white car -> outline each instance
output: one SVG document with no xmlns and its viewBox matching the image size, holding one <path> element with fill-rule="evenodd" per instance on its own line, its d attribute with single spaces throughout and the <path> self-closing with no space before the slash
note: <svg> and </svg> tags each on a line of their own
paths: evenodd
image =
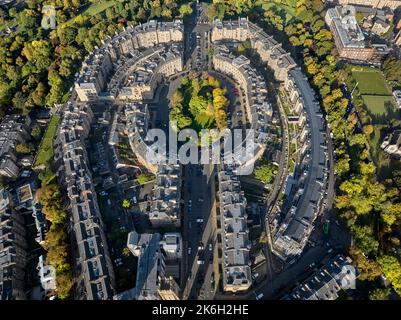
<svg viewBox="0 0 401 320">
<path fill-rule="evenodd" d="M 209 251 L 213 251 L 213 246 L 210 242 L 209 247 Z"/>
<path fill-rule="evenodd" d="M 261 292 L 260 294 L 256 296 L 256 300 L 261 300 L 264 296 L 263 292 L 262 294 Z"/>
<path fill-rule="evenodd" d="M 192 254 L 191 253 L 191 247 L 188 247 L 188 255 Z"/>
</svg>

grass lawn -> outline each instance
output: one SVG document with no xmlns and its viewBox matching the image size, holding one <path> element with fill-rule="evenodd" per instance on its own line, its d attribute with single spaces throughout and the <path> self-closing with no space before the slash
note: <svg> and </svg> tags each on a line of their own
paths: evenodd
<svg viewBox="0 0 401 320">
<path fill-rule="evenodd" d="M 393 101 L 391 96 L 369 95 L 361 95 L 366 105 L 368 111 L 372 118 L 373 123 L 377 123 L 381 120 L 386 121 L 391 119 L 386 119 L 396 111 L 392 102 Z M 376 120 L 375 117 L 379 117 Z M 392 118 L 392 116 L 389 117 Z"/>
<path fill-rule="evenodd" d="M 261 6 L 264 10 L 269 9 L 275 7 L 279 10 L 284 10 L 286 14 L 286 21 L 284 22 L 288 23 L 295 15 L 295 8 L 287 5 L 283 3 L 267 2 L 267 4 L 265 0 L 261 1 L 260 2 Z"/>
<path fill-rule="evenodd" d="M 43 138 L 39 147 L 39 148 L 34 166 L 47 165 L 52 159 L 54 154 L 53 151 L 53 138 L 55 135 L 60 118 L 60 116 L 58 115 L 53 115 L 51 118 Z"/>
<path fill-rule="evenodd" d="M 358 89 L 362 95 L 380 95 L 382 96 L 391 95 L 391 91 L 388 87 L 384 77 L 380 71 L 374 68 L 368 67 L 364 67 L 356 66 L 352 69 L 352 73 L 356 81 L 358 81 Z"/>
<path fill-rule="evenodd" d="M 92 4 L 88 9 L 84 11 L 84 14 L 87 14 L 93 16 L 97 14 L 102 12 L 108 8 L 116 4 L 117 1 L 103 1 L 103 2 Z"/>
<path fill-rule="evenodd" d="M 78 17 L 85 16 L 93 16 L 97 14 L 102 12 L 108 8 L 111 7 L 116 4 L 117 0 L 113 0 L 115 1 L 106 1 L 98 3 L 91 4 L 89 7 L 80 14 L 62 24 L 62 28 L 70 25 L 74 23 Z"/>
</svg>

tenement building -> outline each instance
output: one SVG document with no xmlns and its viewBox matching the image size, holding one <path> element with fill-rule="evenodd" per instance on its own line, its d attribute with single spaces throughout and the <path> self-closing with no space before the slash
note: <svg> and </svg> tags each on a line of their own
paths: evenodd
<svg viewBox="0 0 401 320">
<path fill-rule="evenodd" d="M 221 222 L 222 244 L 222 268 L 223 290 L 226 292 L 238 292 L 248 290 L 252 283 L 249 254 L 251 246 L 249 238 L 249 230 L 247 226 L 246 199 L 242 190 L 238 176 L 235 171 L 235 166 L 222 166 L 218 174 L 219 186 L 219 205 L 220 203 L 219 213 Z"/>
<path fill-rule="evenodd" d="M 306 114 L 308 119 L 301 127 L 300 163 L 296 167 L 291 177 L 287 180 L 286 193 L 286 200 L 281 210 L 281 217 L 279 217 L 279 230 L 274 234 L 273 241 L 273 249 L 276 254 L 284 260 L 297 256 L 301 254 L 314 227 L 314 222 L 322 207 L 322 202 L 324 191 L 327 185 L 328 170 L 327 141 L 326 131 L 319 103 L 315 100 L 313 91 L 308 82 L 299 69 L 294 69 L 289 72 L 288 78 L 284 85 L 294 107 L 294 111 L 302 106 L 301 112 Z"/>
<path fill-rule="evenodd" d="M 293 123 L 298 125 L 300 130 L 300 160 L 291 176 L 285 178 L 288 182 L 285 192 L 289 195 L 287 201 L 280 207 L 280 211 L 276 219 L 276 227 L 272 233 L 272 250 L 279 258 L 286 260 L 301 254 L 313 228 L 314 222 L 321 210 L 324 191 L 327 186 L 327 169 L 328 163 L 326 139 L 326 130 L 319 103 L 315 100 L 315 94 L 307 80 L 291 57 L 272 36 L 267 35 L 261 28 L 245 19 L 240 19 L 238 23 L 226 22 L 215 20 L 212 33 L 212 39 L 218 39 L 213 60 L 216 70 L 230 75 L 246 90 L 258 82 L 256 74 L 242 72 L 251 67 L 248 59 L 244 57 L 233 58 L 229 50 L 220 44 L 229 42 L 236 43 L 244 39 L 250 39 L 252 48 L 256 50 L 263 62 L 272 69 L 277 79 L 283 82 L 291 103 L 291 111 L 294 115 L 289 120 Z M 263 85 L 247 91 L 264 94 Z M 252 103 L 247 106 L 247 113 L 253 113 L 248 109 Z M 232 28 L 238 28 L 237 32 L 233 32 Z M 226 25 L 229 32 L 223 31 Z"/>
<path fill-rule="evenodd" d="M 0 300 L 23 300 L 26 298 L 25 283 L 25 268 L 28 260 L 26 237 L 26 233 L 24 225 L 24 219 L 19 213 L 14 210 L 11 195 L 5 189 L 1 189 L 0 192 Z"/>
<path fill-rule="evenodd" d="M 305 281 L 295 288 L 292 293 L 283 298 L 286 300 L 337 300 L 339 296 L 339 292 L 342 290 L 352 289 L 355 284 L 356 275 L 355 274 L 355 270 L 351 265 L 352 260 L 348 257 L 339 254 Z"/>
<path fill-rule="evenodd" d="M 17 115 L 6 115 L 2 120 L 0 124 L 0 176 L 11 178 L 19 178 L 19 169 L 18 165 L 17 156 L 15 149 L 18 144 L 23 143 L 29 139 L 30 137 L 29 131 L 30 119 L 29 117 Z"/>
<path fill-rule="evenodd" d="M 183 26 L 181 20 L 176 20 L 173 22 L 157 22 L 152 20 L 147 23 L 125 29 L 122 33 L 112 38 L 108 37 L 103 41 L 103 45 L 88 56 L 84 62 L 75 84 L 75 90 L 80 100 L 84 102 L 95 100 L 107 89 L 106 85 L 110 79 L 110 77 L 114 72 L 114 65 L 118 65 L 121 60 L 129 59 L 139 49 L 149 48 L 164 44 L 168 44 L 174 42 L 181 42 L 183 38 Z"/>
<path fill-rule="evenodd" d="M 87 105 L 78 106 L 68 103 L 64 111 L 58 130 L 57 140 L 55 144 L 55 162 L 61 164 L 58 174 L 59 181 L 67 193 L 70 203 L 73 232 L 71 236 L 75 244 L 74 249 L 77 253 L 77 262 L 75 267 L 79 274 L 75 295 L 76 299 L 99 300 L 112 299 L 114 292 L 114 273 L 104 232 L 104 228 L 90 171 L 88 157 L 86 150 L 85 141 L 88 135 L 93 115 L 91 108 Z"/>
<path fill-rule="evenodd" d="M 386 7 L 390 8 L 390 9 L 394 10 L 401 6 L 401 0 L 337 0 L 339 4 L 344 5 L 357 5 L 370 7 L 382 9 Z"/>
</svg>

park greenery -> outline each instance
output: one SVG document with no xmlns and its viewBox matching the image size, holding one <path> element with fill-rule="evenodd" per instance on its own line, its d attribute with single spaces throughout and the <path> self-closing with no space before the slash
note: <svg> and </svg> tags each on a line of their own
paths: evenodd
<svg viewBox="0 0 401 320">
<path fill-rule="evenodd" d="M 198 131 L 205 129 L 217 128 L 220 130 L 227 128 L 227 109 L 229 104 L 229 100 L 225 95 L 227 90 L 222 87 L 220 81 L 206 72 L 200 76 L 196 75 L 181 78 L 181 85 L 172 95 L 170 99 L 171 106 L 170 117 L 170 121 L 176 121 L 178 129 L 192 128 Z"/>
<path fill-rule="evenodd" d="M 41 188 L 37 190 L 37 197 L 42 207 L 42 211 L 46 219 L 50 224 L 43 247 L 47 252 L 46 263 L 54 267 L 56 275 L 56 283 L 57 287 L 56 292 L 58 297 L 63 300 L 69 298 L 73 284 L 72 268 L 70 263 L 69 248 L 69 243 L 67 231 L 67 224 L 68 220 L 67 213 L 63 207 L 62 200 L 62 196 L 60 188 L 57 184 L 44 184 Z"/>
<path fill-rule="evenodd" d="M 325 7 L 321 0 L 273 0 L 267 6 L 267 1 L 227 0 L 214 0 L 208 11 L 209 18 L 235 17 L 246 14 L 270 33 L 274 33 L 291 52 L 303 68 L 318 95 L 327 118 L 335 149 L 335 170 L 339 186 L 337 190 L 336 207 L 339 214 L 345 221 L 354 240 L 354 246 L 351 251 L 358 269 L 365 274 L 359 279 L 374 280 L 383 272 L 392 284 L 397 292 L 401 294 L 401 266 L 397 257 L 393 255 L 394 248 L 399 246 L 399 240 L 395 233 L 401 221 L 400 187 L 396 184 L 395 177 L 382 181 L 377 180 L 377 169 L 371 158 L 371 151 L 367 142 L 369 137 L 364 131 L 371 132 L 373 128 L 367 127 L 360 131 L 357 126 L 357 114 L 353 111 L 347 115 L 346 110 L 349 102 L 341 90 L 341 84 L 352 76 L 351 71 L 338 62 L 338 56 L 331 33 L 327 28 L 324 21 Z M 393 58 L 384 63 L 384 73 L 388 80 L 399 81 L 399 63 Z"/>
</svg>

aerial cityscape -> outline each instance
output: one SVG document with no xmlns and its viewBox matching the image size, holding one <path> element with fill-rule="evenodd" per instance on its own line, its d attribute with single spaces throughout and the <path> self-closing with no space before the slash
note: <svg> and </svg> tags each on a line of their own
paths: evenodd
<svg viewBox="0 0 401 320">
<path fill-rule="evenodd" d="M 0 300 L 153 300 L 239 301 L 290 300 L 399 300 L 401 295 L 401 0 L 140 0 L 51 0 L 0 0 Z"/>
</svg>

